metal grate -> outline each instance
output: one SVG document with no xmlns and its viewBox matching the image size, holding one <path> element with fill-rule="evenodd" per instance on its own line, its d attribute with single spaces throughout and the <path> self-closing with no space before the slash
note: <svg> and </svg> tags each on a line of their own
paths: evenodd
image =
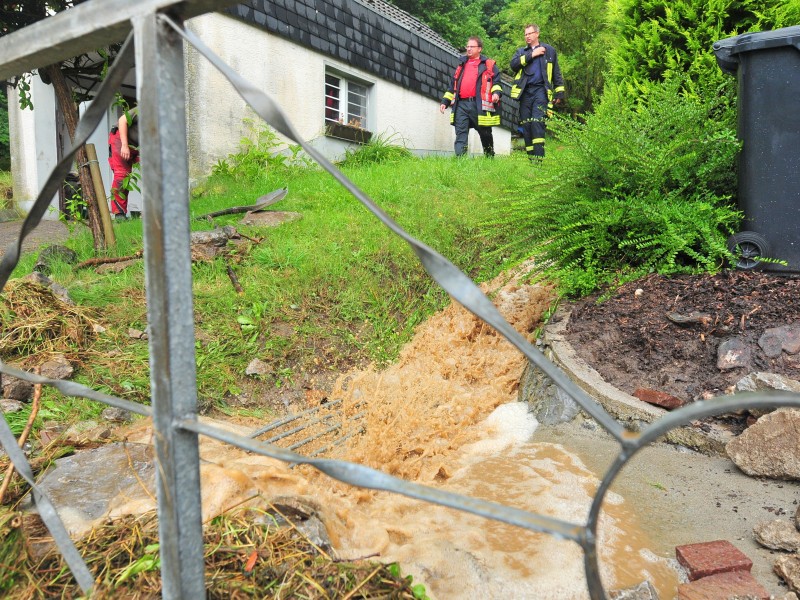
<svg viewBox="0 0 800 600">
<path fill-rule="evenodd" d="M 605 595 L 599 572 L 596 542 L 599 513 L 605 495 L 620 470 L 638 451 L 670 430 L 697 419 L 751 407 L 800 406 L 800 395 L 780 392 L 744 394 L 691 404 L 673 412 L 638 432 L 629 432 L 510 325 L 475 283 L 439 253 L 407 234 L 377 204 L 300 137 L 272 98 L 239 76 L 182 24 L 184 19 L 235 3 L 229 0 L 93 0 L 0 39 L 0 79 L 15 75 L 128 37 L 96 97 L 79 123 L 74 143 L 50 175 L 23 224 L 19 238 L 10 244 L 0 265 L 0 292 L 19 261 L 22 241 L 39 222 L 68 171 L 76 150 L 96 127 L 133 61 L 135 39 L 141 127 L 156 134 L 143 138 L 144 240 L 153 408 L 141 406 L 74 383 L 47 379 L 0 363 L 0 372 L 32 382 L 51 385 L 66 395 L 83 397 L 154 418 L 160 547 L 164 598 L 205 598 L 198 445 L 199 434 L 291 464 L 307 464 L 340 481 L 365 488 L 388 491 L 573 541 L 582 547 L 590 598 L 601 600 Z M 377 470 L 344 461 L 314 457 L 343 440 L 332 424 L 326 425 L 329 411 L 336 410 L 334 403 L 301 416 L 319 420 L 325 435 L 290 442 L 295 450 L 319 440 L 324 444 L 303 455 L 270 443 L 299 432 L 278 431 L 278 424 L 254 433 L 254 438 L 273 433 L 266 442 L 241 436 L 198 422 L 197 414 L 190 258 L 184 88 L 184 41 L 192 45 L 229 80 L 235 89 L 267 124 L 297 143 L 393 233 L 407 242 L 431 276 L 458 302 L 501 333 L 618 441 L 621 450 L 598 487 L 585 526 L 395 478 Z M 95 581 L 46 496 L 38 489 L 29 463 L 19 448 L 4 417 L 0 421 L 0 442 L 21 474 L 31 486 L 39 512 L 83 591 L 89 593 Z M 297 427 L 288 419 L 279 426 Z"/>
</svg>

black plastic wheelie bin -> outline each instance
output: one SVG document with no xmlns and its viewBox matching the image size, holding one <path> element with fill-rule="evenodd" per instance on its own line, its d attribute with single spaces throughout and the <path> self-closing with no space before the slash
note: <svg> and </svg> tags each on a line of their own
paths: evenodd
<svg viewBox="0 0 800 600">
<path fill-rule="evenodd" d="M 744 229 L 728 239 L 728 245 L 737 257 L 737 267 L 744 269 L 758 268 L 773 271 L 800 272 L 800 25 L 775 30 L 744 34 L 715 42 L 713 47 L 719 67 L 725 72 L 738 77 L 737 135 L 743 144 L 738 163 L 738 204 L 745 216 Z M 762 257 L 787 261 L 787 265 L 761 261 Z"/>
</svg>

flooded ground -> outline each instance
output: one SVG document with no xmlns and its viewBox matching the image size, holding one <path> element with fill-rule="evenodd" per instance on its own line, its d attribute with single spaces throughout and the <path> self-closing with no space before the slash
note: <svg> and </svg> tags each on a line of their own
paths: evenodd
<svg viewBox="0 0 800 600">
<path fill-rule="evenodd" d="M 301 451 L 360 463 L 404 479 L 546 515 L 582 526 L 599 481 L 618 450 L 611 439 L 578 424 L 542 429 L 515 396 L 525 360 L 516 349 L 460 306 L 453 305 L 423 323 L 396 363 L 384 371 L 353 372 L 341 377 L 331 398 L 340 400 L 324 419 L 311 419 L 294 435 L 315 440 Z M 477 598 L 588 599 L 582 552 L 578 544 L 393 494 L 348 487 L 306 466 L 297 468 L 202 438 L 203 520 L 244 504 L 271 501 L 278 497 L 299 497 L 321 515 L 340 559 L 374 558 L 398 562 L 437 599 Z M 758 554 L 752 540 L 753 510 L 768 518 L 765 508 L 792 504 L 791 486 L 777 499 L 766 486 L 758 496 L 760 482 L 731 473 L 732 463 L 663 447 L 643 455 L 608 496 L 600 522 L 601 572 L 606 590 L 633 586 L 646 579 L 655 585 L 662 598 L 672 598 L 679 580 L 673 562 L 675 545 L 727 538 L 755 560 L 754 575 L 775 594 L 779 591 L 775 576 L 769 577 L 769 557 Z M 552 299 L 550 289 L 522 285 L 510 278 L 486 289 L 506 318 L 525 336 L 532 332 Z M 112 515 L 144 512 L 154 507 L 153 493 L 133 488 L 114 499 Z M 345 442 L 334 448 L 324 434 L 333 419 L 339 419 L 338 438 Z M 141 426 L 128 435 L 129 442 L 148 442 L 152 434 Z M 292 446 L 292 435 L 274 442 L 283 447 Z"/>
</svg>

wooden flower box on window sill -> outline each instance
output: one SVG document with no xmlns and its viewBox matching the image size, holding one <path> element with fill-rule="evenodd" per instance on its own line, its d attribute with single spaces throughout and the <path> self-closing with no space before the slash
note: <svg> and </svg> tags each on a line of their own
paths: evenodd
<svg viewBox="0 0 800 600">
<path fill-rule="evenodd" d="M 332 137 L 361 144 L 367 143 L 371 138 L 372 132 L 362 128 L 350 125 L 339 123 L 332 123 L 328 122 L 325 127 L 325 136 Z"/>
</svg>

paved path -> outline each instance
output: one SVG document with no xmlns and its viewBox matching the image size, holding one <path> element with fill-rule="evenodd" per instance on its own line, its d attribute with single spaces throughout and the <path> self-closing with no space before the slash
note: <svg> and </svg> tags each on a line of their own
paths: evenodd
<svg viewBox="0 0 800 600">
<path fill-rule="evenodd" d="M 37 250 L 43 245 L 50 244 L 61 243 L 69 237 L 69 230 L 61 221 L 47 220 L 43 220 L 26 238 L 23 243 L 23 253 Z M 9 245 L 17 239 L 23 222 L 22 220 L 14 220 L 10 221 L 0 221 L 0 257 L 1 259 Z"/>
</svg>

